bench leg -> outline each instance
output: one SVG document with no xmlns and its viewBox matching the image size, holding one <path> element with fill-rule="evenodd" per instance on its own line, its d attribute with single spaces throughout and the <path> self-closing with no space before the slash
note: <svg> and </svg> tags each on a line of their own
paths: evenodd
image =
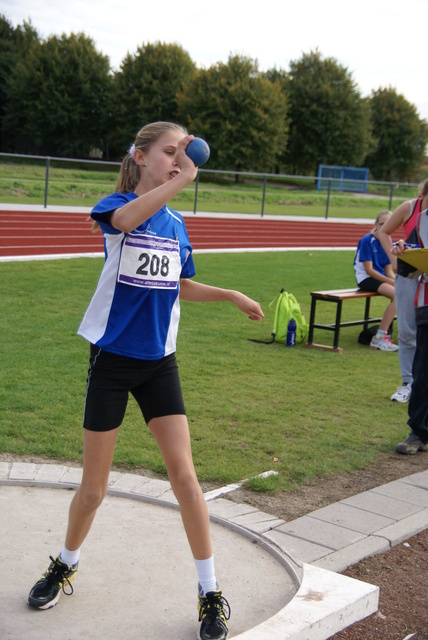
<svg viewBox="0 0 428 640">
<path fill-rule="evenodd" d="M 368 320 L 370 316 L 370 307 L 371 297 L 367 297 L 365 303 L 365 307 L 364 324 L 363 326 L 365 331 L 368 327 Z"/>
<path fill-rule="evenodd" d="M 336 349 L 338 348 L 339 340 L 340 325 L 341 321 L 342 305 L 342 300 L 337 301 L 336 320 L 334 334 L 333 348 Z"/>
<path fill-rule="evenodd" d="M 316 298 L 312 296 L 310 315 L 309 329 L 307 345 L 311 345 L 313 342 L 314 324 L 315 320 L 316 306 Z"/>
</svg>

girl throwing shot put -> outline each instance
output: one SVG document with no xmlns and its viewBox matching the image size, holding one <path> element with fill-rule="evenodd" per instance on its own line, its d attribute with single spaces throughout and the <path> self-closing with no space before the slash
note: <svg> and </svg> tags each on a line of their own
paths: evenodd
<svg viewBox="0 0 428 640">
<path fill-rule="evenodd" d="M 180 310 L 179 299 L 196 302 L 231 301 L 252 320 L 262 320 L 261 305 L 239 292 L 205 285 L 191 280 L 195 273 L 191 247 L 182 216 L 165 204 L 196 178 L 197 169 L 184 150 L 193 137 L 180 125 L 167 122 L 156 122 L 141 128 L 122 164 L 115 193 L 101 200 L 93 209 L 91 217 L 101 227 L 105 244 L 105 262 L 97 288 L 78 331 L 90 344 L 90 360 L 84 416 L 84 445 L 82 482 L 71 503 L 64 547 L 29 593 L 28 604 L 39 609 L 47 609 L 57 604 L 62 590 L 72 592 L 71 583 L 76 576 L 81 546 L 89 532 L 97 510 L 105 496 L 117 435 L 125 413 L 129 391 L 134 396 L 163 456 L 172 488 L 179 503 L 181 516 L 198 574 L 199 640 L 224 640 L 228 633 L 229 606 L 217 584 L 210 536 L 208 511 L 193 465 L 188 425 L 175 355 Z"/>
</svg>

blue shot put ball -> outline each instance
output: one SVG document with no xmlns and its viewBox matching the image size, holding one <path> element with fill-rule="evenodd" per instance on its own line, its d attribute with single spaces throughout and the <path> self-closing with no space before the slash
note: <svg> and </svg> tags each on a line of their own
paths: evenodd
<svg viewBox="0 0 428 640">
<path fill-rule="evenodd" d="M 201 138 L 195 137 L 195 139 L 188 144 L 186 148 L 186 153 L 194 163 L 197 168 L 205 164 L 208 160 L 210 156 L 210 150 L 209 146 L 206 141 Z"/>
</svg>

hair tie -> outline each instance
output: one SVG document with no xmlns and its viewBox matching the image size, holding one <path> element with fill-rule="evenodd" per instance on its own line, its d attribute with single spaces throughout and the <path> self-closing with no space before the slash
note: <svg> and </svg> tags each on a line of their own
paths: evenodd
<svg viewBox="0 0 428 640">
<path fill-rule="evenodd" d="M 129 147 L 128 152 L 128 153 L 133 159 L 134 157 L 135 148 L 135 144 L 133 144 Z"/>
</svg>

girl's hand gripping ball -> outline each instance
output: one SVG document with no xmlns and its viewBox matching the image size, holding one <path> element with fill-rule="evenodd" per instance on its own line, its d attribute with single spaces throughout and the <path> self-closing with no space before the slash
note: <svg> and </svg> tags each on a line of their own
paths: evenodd
<svg viewBox="0 0 428 640">
<path fill-rule="evenodd" d="M 210 156 L 210 150 L 209 146 L 206 141 L 201 138 L 195 137 L 195 139 L 188 144 L 186 148 L 186 153 L 197 167 L 204 165 L 208 160 Z"/>
</svg>

